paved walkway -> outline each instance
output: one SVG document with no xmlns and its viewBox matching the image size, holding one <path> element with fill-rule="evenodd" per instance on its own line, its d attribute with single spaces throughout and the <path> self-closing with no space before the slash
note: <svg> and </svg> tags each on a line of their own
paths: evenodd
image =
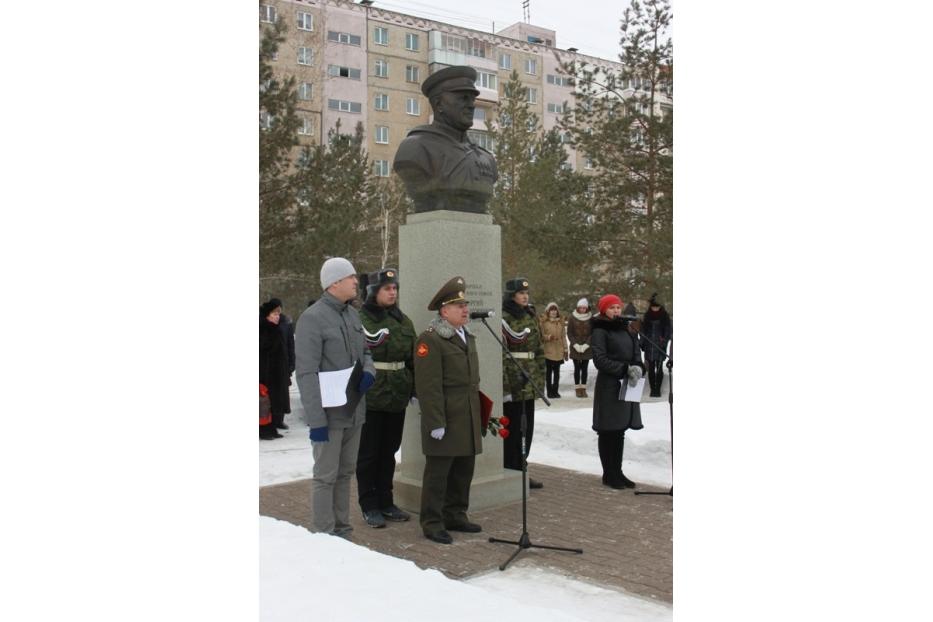
<svg viewBox="0 0 933 622">
<path fill-rule="evenodd" d="M 585 581 L 670 603 L 673 599 L 672 546 L 673 498 L 667 495 L 635 495 L 632 490 L 614 490 L 602 485 L 599 476 L 531 463 L 529 473 L 546 484 L 543 489 L 532 491 L 528 503 L 528 530 L 532 544 L 582 548 L 583 554 L 532 548 L 523 550 L 509 567 L 527 565 L 544 568 Z M 480 534 L 451 533 L 456 541 L 451 545 L 436 544 L 423 537 L 416 515 L 407 523 L 389 523 L 386 529 L 372 529 L 365 524 L 358 506 L 354 480 L 351 492 L 351 520 L 354 530 L 350 538 L 353 542 L 379 552 L 412 561 L 421 568 L 434 568 L 457 580 L 496 570 L 518 547 L 514 545 L 487 542 L 490 536 L 515 541 L 522 535 L 522 502 L 470 514 L 470 518 L 484 527 Z M 309 528 L 310 479 L 260 488 L 260 513 Z M 639 486 L 639 490 L 658 490 Z"/>
</svg>

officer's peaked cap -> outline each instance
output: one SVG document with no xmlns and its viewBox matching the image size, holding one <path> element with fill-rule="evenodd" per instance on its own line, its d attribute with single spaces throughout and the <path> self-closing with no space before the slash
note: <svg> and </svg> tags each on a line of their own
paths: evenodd
<svg viewBox="0 0 933 622">
<path fill-rule="evenodd" d="M 459 276 L 455 276 L 443 285 L 428 305 L 428 310 L 435 311 L 439 310 L 443 305 L 454 303 L 469 302 L 465 297 L 465 290 L 466 286 L 463 278 Z"/>
<path fill-rule="evenodd" d="M 479 92 L 476 88 L 475 83 L 478 74 L 474 68 L 467 66 L 454 66 L 445 68 L 432 74 L 422 83 L 421 88 L 423 94 L 430 99 L 434 94 L 450 91 L 471 91 L 479 96 Z"/>
</svg>

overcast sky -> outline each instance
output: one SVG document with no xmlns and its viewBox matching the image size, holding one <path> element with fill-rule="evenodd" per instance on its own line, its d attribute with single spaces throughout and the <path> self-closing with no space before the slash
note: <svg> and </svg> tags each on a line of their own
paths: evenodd
<svg viewBox="0 0 933 622">
<path fill-rule="evenodd" d="M 582 53 L 612 60 L 618 60 L 619 46 L 619 25 L 623 8 L 629 4 L 626 0 L 589 0 L 575 4 L 559 0 L 530 0 L 530 23 L 557 31 L 557 48 L 576 47 Z M 500 30 L 517 22 L 523 21 L 523 0 L 375 0 L 374 6 L 484 31 Z M 578 6 L 586 10 L 573 10 Z"/>
</svg>

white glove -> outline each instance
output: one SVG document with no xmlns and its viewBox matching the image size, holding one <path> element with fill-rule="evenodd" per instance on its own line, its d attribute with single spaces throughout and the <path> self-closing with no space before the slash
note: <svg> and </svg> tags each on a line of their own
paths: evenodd
<svg viewBox="0 0 933 622">
<path fill-rule="evenodd" d="M 419 403 L 417 397 L 411 397 L 410 400 L 410 404 L 415 407 L 419 407 Z"/>
<path fill-rule="evenodd" d="M 511 394 L 504 394 L 502 400 L 503 398 L 503 402 L 510 402 L 512 401 L 512 397 Z"/>
<path fill-rule="evenodd" d="M 445 434 L 445 428 L 441 427 L 433 430 L 430 433 L 431 437 L 437 440 L 442 440 Z"/>
<path fill-rule="evenodd" d="M 642 370 L 639 366 L 631 365 L 628 369 L 628 382 L 630 387 L 635 387 L 637 383 L 642 377 Z"/>
</svg>

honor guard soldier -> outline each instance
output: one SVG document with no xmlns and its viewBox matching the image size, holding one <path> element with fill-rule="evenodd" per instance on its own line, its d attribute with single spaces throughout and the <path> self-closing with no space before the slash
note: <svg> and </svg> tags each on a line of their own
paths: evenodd
<svg viewBox="0 0 933 622">
<path fill-rule="evenodd" d="M 455 66 L 443 69 L 429 76 L 421 86 L 422 92 L 429 100 L 434 116 L 433 124 L 415 127 L 401 143 L 394 159 L 393 168 L 403 180 L 417 212 L 444 210 L 486 213 L 486 205 L 492 196 L 494 185 L 498 177 L 495 159 L 491 153 L 471 142 L 465 133 L 473 124 L 475 100 L 479 93 L 475 85 L 477 70 L 467 66 Z"/>
<path fill-rule="evenodd" d="M 425 458 L 420 519 L 424 536 L 436 542 L 449 545 L 453 540 L 448 531 L 481 532 L 480 525 L 470 522 L 467 513 L 476 455 L 482 452 L 481 425 L 481 408 L 479 394 L 479 367 L 475 337 L 465 327 L 470 320 L 468 302 L 464 297 L 465 283 L 463 277 L 454 277 L 441 288 L 428 305 L 429 310 L 438 312 L 438 316 L 417 339 L 414 352 L 415 385 L 421 412 L 422 447 Z"/>
<path fill-rule="evenodd" d="M 545 358 L 539 326 L 534 308 L 529 302 L 529 283 L 526 278 L 518 277 L 505 282 L 502 309 L 502 327 L 503 339 L 513 357 L 525 370 L 538 387 L 544 386 L 545 376 Z M 534 406 L 537 395 L 531 384 L 523 384 L 523 377 L 503 352 L 503 411 L 509 420 L 509 434 L 504 440 L 504 468 L 522 471 L 521 432 L 521 418 L 523 406 L 527 420 L 525 438 L 526 456 L 530 453 L 534 429 Z M 544 484 L 528 476 L 529 487 L 533 489 L 542 488 Z"/>
<path fill-rule="evenodd" d="M 360 506 L 367 524 L 375 528 L 386 527 L 386 521 L 407 521 L 411 516 L 394 505 L 393 495 L 393 479 L 395 468 L 395 454 L 400 448 L 406 408 L 413 394 L 414 380 L 413 348 L 416 335 L 413 323 L 397 306 L 399 284 L 398 271 L 393 267 L 366 275 L 365 300 L 359 313 L 367 346 L 372 356 L 377 374 L 375 383 L 366 396 L 366 420 L 362 429 L 356 472 Z"/>
</svg>

